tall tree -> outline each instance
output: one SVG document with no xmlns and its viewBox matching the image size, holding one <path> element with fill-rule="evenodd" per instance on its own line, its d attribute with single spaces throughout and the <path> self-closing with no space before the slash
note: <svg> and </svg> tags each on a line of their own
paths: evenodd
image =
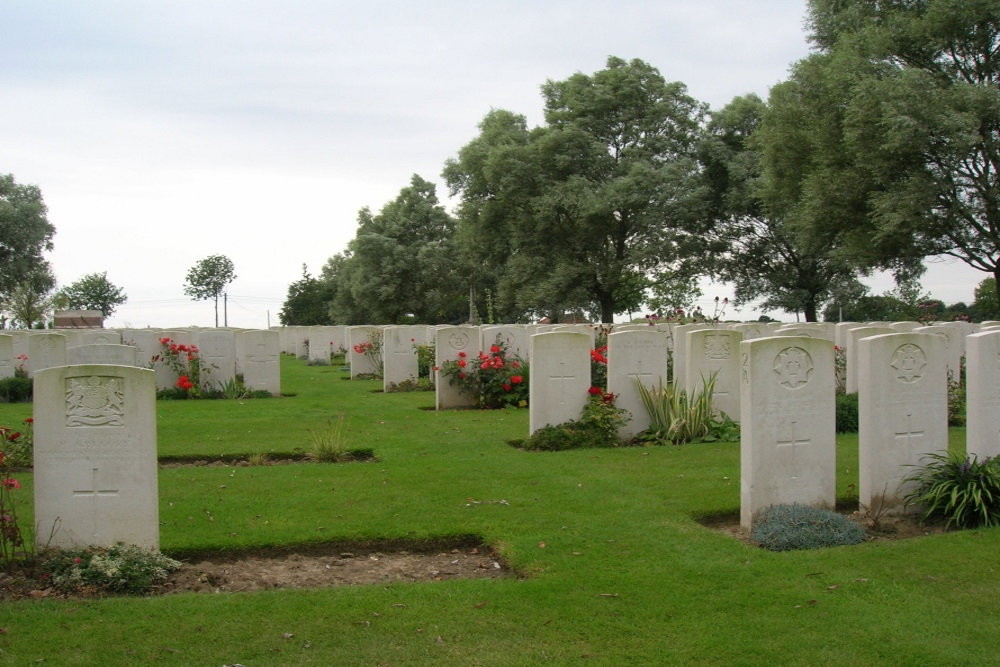
<svg viewBox="0 0 1000 667">
<path fill-rule="evenodd" d="M 418 322 L 431 323 L 450 322 L 462 317 L 467 288 L 456 272 L 458 261 L 454 246 L 454 222 L 438 201 L 435 185 L 414 174 L 409 186 L 402 189 L 397 197 L 374 215 L 367 207 L 359 212 L 357 232 L 337 269 L 333 313 L 338 322 L 349 324 Z"/>
<path fill-rule="evenodd" d="M 3 303 L 3 310 L 9 314 L 9 324 L 15 328 L 29 329 L 42 326 L 52 313 L 52 291 L 55 285 L 55 278 L 47 261 L 41 260 L 28 275 L 23 278 L 8 291 Z"/>
<path fill-rule="evenodd" d="M 505 297 L 502 302 L 519 302 L 522 308 L 586 307 L 608 323 L 619 312 L 639 308 L 647 296 L 647 289 L 680 276 L 679 264 L 700 237 L 691 227 L 702 218 L 694 205 L 696 167 L 693 151 L 704 108 L 687 94 L 683 83 L 668 83 L 656 69 L 638 59 L 628 62 L 611 56 L 605 69 L 589 76 L 578 72 L 565 81 L 549 81 L 542 86 L 547 126 L 525 131 L 522 118 L 506 112 L 493 112 L 481 126 L 481 135 L 446 166 L 445 175 L 454 193 L 462 195 L 461 225 L 496 225 L 509 239 L 503 267 L 507 292 L 516 292 L 517 298 Z M 492 248 L 481 246 L 472 250 L 485 261 L 497 261 Z M 488 232 L 464 234 L 460 238 L 491 238 Z"/>
<path fill-rule="evenodd" d="M 215 327 L 219 326 L 218 302 L 226 287 L 230 283 L 236 278 L 233 262 L 228 257 L 221 255 L 214 255 L 201 259 L 188 271 L 184 287 L 184 292 L 196 300 L 202 300 L 213 299 L 215 307 Z"/>
<path fill-rule="evenodd" d="M 12 174 L 0 174 L 0 296 L 9 293 L 16 285 L 31 281 L 43 263 L 42 252 L 53 248 L 52 239 L 56 229 L 47 220 L 47 210 L 38 186 L 18 184 Z"/>
<path fill-rule="evenodd" d="M 122 288 L 114 284 L 107 279 L 107 272 L 88 274 L 60 290 L 60 295 L 66 307 L 71 309 L 92 310 L 100 310 L 104 318 L 110 317 L 116 309 L 127 301 L 127 296 Z"/>
<path fill-rule="evenodd" d="M 767 116 L 768 106 L 757 96 L 753 94 L 736 98 L 721 110 L 713 114 L 699 147 L 713 227 L 709 233 L 708 262 L 717 278 L 734 284 L 736 304 L 760 300 L 763 309 L 777 309 L 804 314 L 806 321 L 817 321 L 819 307 L 834 295 L 862 291 L 856 279 L 857 267 L 839 254 L 836 235 L 803 235 L 785 221 L 786 211 L 779 206 L 769 208 L 762 199 L 763 170 L 758 131 Z M 781 129 L 765 128 L 764 132 L 785 132 L 784 118 L 771 121 Z M 806 143 L 796 155 L 799 160 L 808 149 Z"/>
<path fill-rule="evenodd" d="M 284 325 L 327 325 L 333 323 L 330 314 L 330 307 L 333 295 L 332 291 L 327 283 L 310 275 L 305 264 L 302 265 L 302 278 L 289 286 L 287 297 L 278 315 L 280 323 Z"/>
<path fill-rule="evenodd" d="M 828 165 L 839 164 L 850 178 L 826 183 L 827 191 L 843 191 L 860 206 L 839 219 L 813 220 L 813 226 L 835 223 L 845 234 L 856 257 L 872 266 L 891 264 L 909 255 L 952 255 L 997 279 L 1000 273 L 1000 5 L 990 0 L 809 0 L 809 24 L 814 42 L 821 51 L 812 59 L 825 64 L 827 75 L 847 82 L 825 113 L 839 113 L 842 153 L 831 156 Z M 835 216 L 838 210 L 830 205 L 815 208 Z"/>
</svg>

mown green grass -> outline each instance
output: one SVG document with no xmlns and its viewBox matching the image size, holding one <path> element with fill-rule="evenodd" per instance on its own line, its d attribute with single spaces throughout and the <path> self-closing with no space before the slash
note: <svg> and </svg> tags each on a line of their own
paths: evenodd
<svg viewBox="0 0 1000 667">
<path fill-rule="evenodd" d="M 737 443 L 541 453 L 518 451 L 504 441 L 527 433 L 527 412 L 428 411 L 434 397 L 427 393 L 379 394 L 377 382 L 343 381 L 340 370 L 283 359 L 283 387 L 295 397 L 269 400 L 159 402 L 158 409 L 159 452 L 174 457 L 262 452 L 291 453 L 307 447 L 309 431 L 344 413 L 351 446 L 374 447 L 378 462 L 260 467 L 184 467 L 159 470 L 162 549 L 179 556 L 200 551 L 317 542 L 411 538 L 421 540 L 473 534 L 495 545 L 524 578 L 350 587 L 324 590 L 8 603 L 0 609 L 0 658 L 13 664 L 104 665 L 122 664 L 367 665 L 701 664 L 900 665 L 996 663 L 995 601 L 1000 593 L 1000 530 L 980 530 L 806 552 L 773 553 L 755 549 L 698 523 L 694 517 L 739 510 L 739 454 Z M 845 502 L 857 495 L 857 437 L 838 438 L 838 496 Z M 29 415 L 27 406 L 0 406 L 0 422 L 15 423 Z M 960 447 L 965 432 L 952 430 L 952 447 Z"/>
</svg>

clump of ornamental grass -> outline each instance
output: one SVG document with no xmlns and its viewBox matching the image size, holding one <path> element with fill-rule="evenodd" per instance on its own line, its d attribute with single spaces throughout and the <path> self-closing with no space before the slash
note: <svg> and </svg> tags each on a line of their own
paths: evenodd
<svg viewBox="0 0 1000 667">
<path fill-rule="evenodd" d="M 865 541 L 866 535 L 863 528 L 844 516 L 828 510 L 796 504 L 783 504 L 771 506 L 762 511 L 754 523 L 751 539 L 760 546 L 771 551 L 784 551 L 859 544 Z"/>
<path fill-rule="evenodd" d="M 676 444 L 724 441 L 728 442 L 739 440 L 739 426 L 727 415 L 714 410 L 713 397 L 718 373 L 712 373 L 708 378 L 702 377 L 702 386 L 689 394 L 685 390 L 676 388 L 675 384 L 664 385 L 661 379 L 658 385 L 648 388 L 637 380 L 637 388 L 650 421 L 650 427 L 637 438 L 643 442 L 659 444 L 667 443 Z"/>
<path fill-rule="evenodd" d="M 966 456 L 949 453 L 931 453 L 923 458 L 930 461 L 904 480 L 916 486 L 903 498 L 908 505 L 918 505 L 924 507 L 923 518 L 941 518 L 946 520 L 946 528 L 952 524 L 963 528 L 1000 526 L 1000 457 L 986 458 L 980 461 L 976 455 Z"/>
<path fill-rule="evenodd" d="M 142 594 L 150 591 L 153 586 L 167 578 L 171 572 L 180 568 L 182 564 L 157 551 L 120 543 L 110 547 L 91 546 L 86 548 L 54 551 L 43 555 L 42 567 L 50 575 L 53 586 L 61 590 L 73 592 L 100 593 Z"/>
<path fill-rule="evenodd" d="M 315 429 L 310 431 L 310 447 L 306 455 L 309 460 L 320 462 L 338 462 L 348 458 L 348 450 L 345 432 L 345 416 L 341 414 L 335 419 L 329 420 L 324 428 Z"/>
</svg>

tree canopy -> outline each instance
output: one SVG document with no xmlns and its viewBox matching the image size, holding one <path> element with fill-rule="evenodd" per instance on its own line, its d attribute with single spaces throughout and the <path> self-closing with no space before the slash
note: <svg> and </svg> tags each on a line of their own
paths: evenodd
<svg viewBox="0 0 1000 667">
<path fill-rule="evenodd" d="M 366 207 L 359 212 L 357 233 L 344 254 L 327 263 L 322 276 L 333 285 L 334 295 L 331 310 L 335 322 L 347 324 L 398 324 L 410 322 L 439 323 L 454 322 L 462 318 L 467 286 L 457 273 L 458 259 L 454 244 L 454 221 L 438 201 L 435 185 L 414 174 L 410 183 L 375 215 Z"/>
<path fill-rule="evenodd" d="M 213 299 L 215 304 L 215 325 L 217 328 L 219 322 L 218 313 L 218 299 L 225 289 L 236 277 L 233 262 L 227 257 L 223 255 L 212 255 L 200 260 L 187 272 L 184 288 L 184 293 L 196 300 L 202 300 Z"/>
<path fill-rule="evenodd" d="M 333 291 L 327 283 L 310 275 L 305 264 L 302 265 L 302 278 L 289 286 L 287 297 L 279 313 L 279 322 L 283 325 L 296 325 L 300 326 L 317 325 L 328 325 L 333 323 L 330 313 L 330 305 L 333 295 Z"/>
<path fill-rule="evenodd" d="M 123 288 L 117 286 L 107 279 L 107 272 L 87 274 L 71 284 L 61 289 L 59 293 L 65 306 L 70 309 L 93 310 L 100 310 L 104 318 L 110 317 L 116 309 L 128 300 Z"/>
<path fill-rule="evenodd" d="M 756 94 L 735 98 L 729 105 L 712 115 L 699 148 L 708 203 L 708 214 L 713 223 L 707 236 L 711 240 L 706 261 L 718 279 L 733 283 L 737 306 L 760 299 L 762 308 L 804 313 L 806 321 L 816 321 L 820 306 L 833 296 L 861 292 L 856 266 L 837 253 L 836 235 L 801 234 L 788 222 L 789 210 L 779 205 L 768 206 L 763 199 L 765 182 L 762 150 L 770 136 L 799 130 L 795 120 L 782 117 L 780 102 L 774 113 Z M 805 142 L 796 154 L 798 160 L 810 148 Z M 776 90 L 771 97 L 780 100 L 781 90 Z"/>
<path fill-rule="evenodd" d="M 491 269 L 501 307 L 508 312 L 546 312 L 557 315 L 567 308 L 583 306 L 609 323 L 617 313 L 641 307 L 653 289 L 673 292 L 678 282 L 688 286 L 692 274 L 678 269 L 700 237 L 695 231 L 698 217 L 695 178 L 697 170 L 693 152 L 704 107 L 688 95 L 683 83 L 668 83 L 655 68 L 641 61 L 610 57 L 606 68 L 592 75 L 578 73 L 563 81 L 547 81 L 542 87 L 547 125 L 528 131 L 523 118 L 507 111 L 491 111 L 480 126 L 480 135 L 447 162 L 444 174 L 453 194 L 460 195 L 459 236 L 473 264 Z"/>
<path fill-rule="evenodd" d="M 841 236 L 851 257 L 860 264 L 912 272 L 916 260 L 927 255 L 951 255 L 996 278 L 1000 272 L 1000 83 L 1000 4 L 983 0 L 929 0 L 898 2 L 867 0 L 810 0 L 808 25 L 819 52 L 796 65 L 792 79 L 820 104 L 803 104 L 799 136 L 785 138 L 779 151 L 786 156 L 797 147 L 796 139 L 818 135 L 830 137 L 819 159 L 793 170 L 775 171 L 775 196 L 795 183 L 806 183 L 796 210 L 804 214 L 799 221 L 813 230 L 833 227 Z"/>
<path fill-rule="evenodd" d="M 17 183 L 12 174 L 0 174 L 0 296 L 9 295 L 10 291 L 17 285 L 37 278 L 39 268 L 43 263 L 42 253 L 53 248 L 52 240 L 56 228 L 47 220 L 47 212 L 40 189 L 36 186 Z"/>
<path fill-rule="evenodd" d="M 56 281 L 48 261 L 40 260 L 27 274 L 8 291 L 4 299 L 3 309 L 9 316 L 4 318 L 12 328 L 30 329 L 43 326 L 52 316 L 53 304 L 52 294 Z"/>
</svg>

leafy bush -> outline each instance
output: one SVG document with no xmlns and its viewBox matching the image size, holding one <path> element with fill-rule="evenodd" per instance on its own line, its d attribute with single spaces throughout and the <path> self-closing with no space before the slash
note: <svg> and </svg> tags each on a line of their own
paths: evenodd
<svg viewBox="0 0 1000 667">
<path fill-rule="evenodd" d="M 538 430 L 527 439 L 511 443 L 524 449 L 535 451 L 557 451 L 584 448 L 599 448 L 621 446 L 622 442 L 618 435 L 618 429 L 630 419 L 628 411 L 615 406 L 616 395 L 602 392 L 599 387 L 591 387 L 589 398 L 583 409 L 579 420 L 556 425 L 548 425 Z"/>
<path fill-rule="evenodd" d="M 111 547 L 88 547 L 80 549 L 58 551 L 44 557 L 43 566 L 51 575 L 54 586 L 64 590 L 140 594 L 148 591 L 153 585 L 167 577 L 170 572 L 181 568 L 181 563 L 167 557 L 155 550 L 149 550 L 133 545 L 118 544 Z"/>
<path fill-rule="evenodd" d="M 560 451 L 572 449 L 613 447 L 616 443 L 610 440 L 600 430 L 589 428 L 577 421 L 572 421 L 557 425 L 547 425 L 537 430 L 528 439 L 512 441 L 515 446 L 532 451 Z"/>
<path fill-rule="evenodd" d="M 761 512 L 755 523 L 751 537 L 759 546 L 772 551 L 783 551 L 858 544 L 864 542 L 866 535 L 862 528 L 845 517 L 829 510 L 795 504 L 783 504 L 769 507 Z"/>
<path fill-rule="evenodd" d="M 935 453 L 924 456 L 931 461 L 904 481 L 916 483 L 916 488 L 905 496 L 907 505 L 920 505 L 924 507 L 923 518 L 938 517 L 946 519 L 946 527 L 954 523 L 961 527 L 993 526 L 1000 525 L 1000 458 L 986 458 L 981 461 L 975 456 L 971 457 L 945 453 Z"/>
<path fill-rule="evenodd" d="M 16 376 L 0 379 L 0 402 L 8 403 L 31 402 L 33 394 L 33 380 L 27 377 Z"/>
<path fill-rule="evenodd" d="M 858 393 L 851 394 L 837 394 L 835 398 L 836 402 L 836 433 L 856 433 L 859 429 L 859 412 Z"/>
</svg>

